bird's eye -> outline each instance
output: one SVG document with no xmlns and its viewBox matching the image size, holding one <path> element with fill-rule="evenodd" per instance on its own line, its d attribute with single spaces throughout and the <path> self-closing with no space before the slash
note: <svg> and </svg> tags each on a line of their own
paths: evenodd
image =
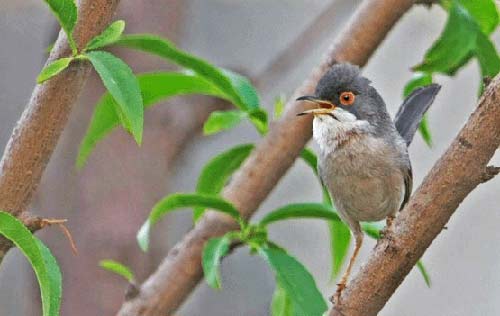
<svg viewBox="0 0 500 316">
<path fill-rule="evenodd" d="M 351 105 L 354 103 L 355 97 L 354 93 L 350 92 L 342 92 L 340 96 L 340 103 L 345 106 Z"/>
</svg>

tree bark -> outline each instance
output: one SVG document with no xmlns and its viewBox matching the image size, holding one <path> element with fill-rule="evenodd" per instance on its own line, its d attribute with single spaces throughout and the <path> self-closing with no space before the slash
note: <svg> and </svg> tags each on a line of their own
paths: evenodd
<svg viewBox="0 0 500 316">
<path fill-rule="evenodd" d="M 403 210 L 397 217 L 391 229 L 377 244 L 368 261 L 349 284 L 342 296 L 340 304 L 332 309 L 330 316 L 365 316 L 376 315 L 382 308 L 432 242 L 443 229 L 451 216 L 469 193 L 480 184 L 492 178 L 500 171 L 497 167 L 486 167 L 500 144 L 500 76 L 497 76 L 481 98 L 476 109 L 443 156 L 438 160 Z"/>
<path fill-rule="evenodd" d="M 356 12 L 343 32 L 326 54 L 323 61 L 312 73 L 302 86 L 296 90 L 286 107 L 286 111 L 280 120 L 272 126 L 269 133 L 261 142 L 234 177 L 223 193 L 224 198 L 233 203 L 240 211 L 243 217 L 248 218 L 252 215 L 292 164 L 311 136 L 311 119 L 297 120 L 295 114 L 305 110 L 307 105 L 302 102 L 296 102 L 295 98 L 300 95 L 311 94 L 321 76 L 336 62 L 345 61 L 360 65 L 364 65 L 392 27 L 415 2 L 410 0 L 365 0 Z M 142 285 L 137 296 L 126 301 L 117 314 L 123 316 L 152 315 L 171 315 L 181 304 L 202 278 L 201 255 L 204 244 L 209 238 L 221 235 L 228 231 L 238 229 L 236 224 L 225 216 L 209 211 L 190 233 L 170 251 L 167 257 L 158 268 Z"/>
<path fill-rule="evenodd" d="M 25 210 L 31 201 L 33 194 L 41 180 L 42 175 L 68 119 L 69 114 L 83 86 L 91 68 L 87 62 L 73 62 L 67 69 L 48 81 L 35 87 L 30 100 L 21 118 L 17 124 L 7 145 L 0 163 L 0 209 L 18 217 Z M 79 7 L 79 19 L 74 32 L 75 41 L 80 48 L 84 46 L 90 38 L 98 34 L 107 26 L 120 0 L 81 0 Z M 68 45 L 66 35 L 61 31 L 48 60 L 47 64 L 59 58 L 69 56 L 71 52 Z M 0 242 L 0 262 L 11 245 L 3 238 Z"/>
</svg>

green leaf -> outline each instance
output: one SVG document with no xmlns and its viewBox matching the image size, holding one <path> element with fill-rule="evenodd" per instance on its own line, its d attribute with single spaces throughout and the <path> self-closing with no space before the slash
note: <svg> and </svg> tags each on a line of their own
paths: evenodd
<svg viewBox="0 0 500 316">
<path fill-rule="evenodd" d="M 468 57 L 473 50 L 476 44 L 476 38 L 478 31 L 478 25 L 473 21 L 468 13 L 462 6 L 458 5 L 454 2 L 449 11 L 449 17 L 443 32 L 437 40 L 426 54 L 423 63 L 415 67 L 414 70 L 428 72 L 440 72 L 445 74 L 452 75 L 457 68 L 457 65 L 462 65 L 464 60 Z"/>
<path fill-rule="evenodd" d="M 215 289 L 220 289 L 220 278 L 219 267 L 222 259 L 229 251 L 232 240 L 232 234 L 228 233 L 222 237 L 216 238 L 212 238 L 208 240 L 204 247 L 202 255 L 202 265 L 205 279 L 209 286 Z"/>
<path fill-rule="evenodd" d="M 259 254 L 266 259 L 269 264 L 274 271 L 277 279 L 277 283 L 281 285 L 293 304 L 293 308 L 299 316 L 319 316 L 328 308 L 320 292 L 317 288 L 314 279 L 303 265 L 294 258 L 281 249 L 264 247 L 259 249 Z"/>
<path fill-rule="evenodd" d="M 69 66 L 70 62 L 74 59 L 71 57 L 67 57 L 69 58 L 61 58 L 56 60 L 45 67 L 44 67 L 40 73 L 37 78 L 37 83 L 42 83 L 47 80 L 58 74 Z"/>
<path fill-rule="evenodd" d="M 246 81 L 242 77 L 231 72 L 214 66 L 202 59 L 189 54 L 177 48 L 174 44 L 167 40 L 157 36 L 146 34 L 137 34 L 135 35 L 123 35 L 115 44 L 117 45 L 140 50 L 156 55 L 175 63 L 180 66 L 190 69 L 212 83 L 224 93 L 226 94 L 231 101 L 242 110 L 249 110 L 258 107 L 258 98 L 254 88 Z"/>
<path fill-rule="evenodd" d="M 423 139 L 428 146 L 431 147 L 432 147 L 433 140 L 432 142 L 432 136 L 428 122 L 427 115 L 425 114 L 422 119 L 419 126 L 419 131 Z"/>
<path fill-rule="evenodd" d="M 403 97 L 405 98 L 409 96 L 415 89 L 432 84 L 433 82 L 432 76 L 430 73 L 422 72 L 415 72 L 412 77 L 407 83 L 404 87 Z"/>
<path fill-rule="evenodd" d="M 212 84 L 201 77 L 197 75 L 192 75 L 173 72 L 158 72 L 138 75 L 137 77 L 142 95 L 144 107 L 147 108 L 161 101 L 173 96 L 192 94 L 198 94 L 209 95 L 224 98 L 226 96 Z M 77 167 L 81 169 L 96 144 L 115 128 L 120 122 L 115 109 L 118 105 L 108 92 L 102 96 L 97 104 L 89 126 L 83 140 L 80 145 L 77 161 Z"/>
<path fill-rule="evenodd" d="M 424 280 L 424 281 L 428 287 L 431 287 L 431 280 L 429 275 L 422 261 L 423 260 L 419 260 L 416 265 L 420 272 Z"/>
<path fill-rule="evenodd" d="M 126 279 L 130 283 L 134 281 L 134 275 L 130 268 L 116 261 L 108 259 L 107 259 L 99 261 L 99 266 L 103 268 L 104 269 L 119 275 Z"/>
<path fill-rule="evenodd" d="M 248 115 L 250 120 L 256 128 L 260 135 L 264 135 L 267 133 L 268 129 L 268 121 L 267 112 L 262 109 L 255 109 L 257 110 L 252 110 L 248 112 Z"/>
<path fill-rule="evenodd" d="M 106 46 L 111 44 L 115 42 L 119 39 L 123 32 L 125 28 L 125 22 L 122 20 L 117 20 L 112 23 L 100 34 L 96 36 L 87 43 L 85 50 L 92 50 Z"/>
<path fill-rule="evenodd" d="M 475 22 L 479 25 L 481 31 L 485 34 L 490 34 L 495 29 L 499 22 L 499 16 L 497 8 L 495 2 L 492 0 L 458 0 L 458 3 L 465 8 L 472 17 Z"/>
<path fill-rule="evenodd" d="M 481 73 L 483 77 L 488 76 L 492 78 L 498 74 L 500 70 L 500 58 L 494 45 L 488 37 L 483 34 L 479 34 L 477 38 L 477 44 L 475 52 L 477 58 L 481 69 Z"/>
<path fill-rule="evenodd" d="M 348 226 L 341 221 L 329 221 L 328 223 L 329 227 L 332 264 L 331 280 L 334 280 L 338 275 L 342 268 L 343 264 L 348 252 L 351 238 L 351 234 Z"/>
<path fill-rule="evenodd" d="M 226 75 L 229 80 L 244 104 L 245 104 L 248 111 L 255 110 L 259 109 L 260 102 L 258 94 L 255 88 L 247 78 L 237 73 L 227 69 L 221 69 L 224 75 Z"/>
<path fill-rule="evenodd" d="M 276 120 L 280 118 L 283 112 L 285 105 L 286 99 L 285 95 L 281 95 L 275 99 L 274 106 L 274 119 Z"/>
<path fill-rule="evenodd" d="M 300 156 L 303 160 L 312 170 L 316 176 L 318 176 L 317 163 L 317 156 L 311 149 L 305 148 L 301 151 Z"/>
<path fill-rule="evenodd" d="M 77 47 L 72 35 L 73 30 L 76 24 L 77 18 L 77 8 L 74 0 L 44 0 L 49 6 L 62 28 L 65 32 L 68 38 L 68 41 L 73 52 L 73 55 L 76 55 Z"/>
<path fill-rule="evenodd" d="M 55 258 L 52 254 L 50 250 L 35 236 L 33 236 L 36 243 L 39 249 L 45 265 L 46 266 L 47 278 L 49 283 L 50 293 L 50 308 L 49 312 L 42 314 L 49 316 L 55 316 L 59 315 L 60 311 L 60 306 L 62 294 L 62 277 L 60 269 L 58 264 Z"/>
<path fill-rule="evenodd" d="M 220 132 L 220 131 L 230 129 L 236 126 L 246 117 L 247 117 L 247 113 L 239 110 L 232 110 L 228 111 L 215 111 L 211 113 L 209 117 L 204 124 L 203 129 L 205 135 L 211 135 Z"/>
<path fill-rule="evenodd" d="M 294 316 L 293 306 L 290 298 L 287 293 L 277 281 L 273 296 L 271 306 L 271 316 Z"/>
<path fill-rule="evenodd" d="M 0 212 L 0 234 L 14 243 L 19 250 L 26 256 L 32 267 L 35 272 L 40 288 L 43 312 L 43 316 L 52 316 L 59 315 L 60 302 L 61 298 L 61 274 L 56 260 L 52 255 L 49 249 L 37 238 L 17 219 L 8 213 L 4 212 Z"/>
<path fill-rule="evenodd" d="M 138 144 L 141 144 L 142 140 L 144 113 L 143 102 L 139 85 L 137 79 L 127 64 L 120 59 L 107 52 L 101 51 L 91 51 L 86 54 L 103 82 L 103 83 L 116 102 L 115 109 L 123 126 L 131 133 Z"/>
<path fill-rule="evenodd" d="M 244 144 L 232 148 L 218 155 L 210 160 L 203 168 L 198 179 L 196 190 L 197 193 L 201 193 L 214 195 L 218 195 L 221 191 L 231 175 L 237 170 L 248 156 L 255 146 L 252 144 Z M 201 207 L 194 208 L 194 220 L 197 221 L 203 214 L 205 208 Z"/>
<path fill-rule="evenodd" d="M 384 226 L 383 222 L 364 222 L 360 225 L 362 226 L 362 230 L 369 236 L 374 239 L 379 239 L 381 235 L 380 236 L 380 232 L 384 227 Z M 420 259 L 416 264 L 417 267 L 421 273 L 422 276 L 427 286 L 430 287 L 431 283 L 430 277 L 425 267 L 421 261 Z"/>
<path fill-rule="evenodd" d="M 411 94 L 415 89 L 432 84 L 433 81 L 431 73 L 420 72 L 416 72 L 407 84 L 405 85 L 403 95 L 405 98 Z M 428 124 L 427 115 L 424 116 L 419 126 L 419 131 L 423 139 L 430 148 L 432 145 L 432 135 Z"/>
<path fill-rule="evenodd" d="M 312 218 L 323 219 L 331 221 L 340 221 L 340 219 L 333 209 L 327 205 L 320 203 L 298 203 L 296 204 L 289 204 L 285 206 L 279 208 L 269 213 L 260 221 L 260 225 L 265 226 L 271 223 L 287 219 L 302 218 Z"/>
<path fill-rule="evenodd" d="M 374 239 L 379 239 L 380 237 L 380 232 L 384 227 L 384 226 L 383 222 L 362 222 L 361 225 L 362 230 L 369 236 Z"/>
<path fill-rule="evenodd" d="M 167 196 L 154 206 L 147 220 L 140 229 L 137 235 L 137 239 L 140 247 L 143 251 L 147 251 L 149 244 L 149 234 L 152 226 L 161 219 L 164 215 L 173 211 L 179 208 L 196 207 L 210 208 L 224 213 L 232 217 L 242 225 L 243 223 L 238 211 L 232 204 L 221 198 L 211 195 L 196 193 L 178 193 Z"/>
</svg>

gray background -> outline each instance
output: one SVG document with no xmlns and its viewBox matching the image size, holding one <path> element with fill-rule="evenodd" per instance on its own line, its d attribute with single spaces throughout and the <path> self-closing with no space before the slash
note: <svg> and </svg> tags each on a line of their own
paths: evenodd
<svg viewBox="0 0 500 316">
<path fill-rule="evenodd" d="M 500 266 L 499 193 L 500 177 L 474 190 L 448 224 L 448 229 L 437 238 L 423 258 L 432 279 L 432 288 L 427 288 L 417 270 L 411 273 L 383 310 L 380 315 L 500 315 Z M 215 63 L 246 70 L 249 76 L 257 76 L 275 56 L 289 44 L 321 11 L 330 1 L 304 1 L 292 0 L 268 1 L 190 0 L 184 23 L 185 32 L 180 43 L 182 47 Z M 47 8 L 39 0 L 0 0 L 0 146 L 4 146 L 30 95 L 44 60 L 44 50 L 52 33 L 53 23 Z M 445 15 L 440 8 L 426 9 L 418 6 L 404 17 L 373 57 L 364 71 L 384 98 L 392 114 L 401 102 L 402 87 L 411 76 L 409 67 L 419 62 L 444 25 Z M 207 315 L 266 315 L 274 285 L 273 276 L 260 258 L 249 256 L 247 249 L 240 249 L 222 263 L 223 291 L 215 292 L 202 283 L 177 314 L 184 316 Z M 453 78 L 437 76 L 435 80 L 444 86 L 430 112 L 429 121 L 434 140 L 434 147 L 429 149 L 418 136 L 410 149 L 416 187 L 456 134 L 474 108 L 479 79 L 478 66 L 472 61 Z M 325 224 L 317 221 L 291 221 L 273 226 L 270 236 L 284 246 L 312 271 L 319 287 L 327 297 L 335 289 L 335 284 L 328 282 L 329 268 L 328 232 Z M 247 123 L 232 132 L 212 137 L 197 137 L 180 158 L 172 177 L 170 191 L 192 191 L 199 171 L 208 158 L 234 144 L 257 140 L 257 135 Z M 27 295 L 26 287 L 32 287 L 32 274 L 16 249 L 10 252 L 0 270 L 0 315 L 38 315 L 38 307 L 27 314 L 18 308 L 24 300 L 36 300 Z M 319 201 L 320 189 L 309 169 L 299 160 L 263 204 L 256 217 L 260 217 L 267 211 L 287 203 L 302 201 Z M 310 57 L 296 61 L 295 69 L 278 82 L 262 97 L 263 105 L 271 109 L 273 98 L 282 93 L 289 94 L 308 74 L 337 33 L 333 33 L 311 47 Z M 191 227 L 190 214 L 186 213 L 169 216 L 168 243 L 172 246 Z M 337 0 L 342 10 L 332 18 L 333 29 L 340 29 L 360 1 Z M 372 247 L 373 242 L 365 242 L 358 264 L 362 264 Z M 500 165 L 498 154 L 493 161 Z M 63 271 L 67 277 L 72 271 Z M 496 42 L 500 43 L 497 31 Z M 43 210 L 47 215 L 52 210 Z"/>
</svg>

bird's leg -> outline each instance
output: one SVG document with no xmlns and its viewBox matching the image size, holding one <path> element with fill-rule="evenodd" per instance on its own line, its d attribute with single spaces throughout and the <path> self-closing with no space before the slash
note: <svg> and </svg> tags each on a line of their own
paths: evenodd
<svg viewBox="0 0 500 316">
<path fill-rule="evenodd" d="M 355 248 L 353 253 L 351 257 L 347 268 L 340 281 L 337 285 L 337 289 L 335 295 L 331 299 L 332 303 L 336 304 L 340 304 L 340 297 L 342 292 L 346 287 L 347 282 L 357 256 L 362 245 L 363 239 L 363 234 L 360 229 L 357 223 L 358 229 L 352 230 L 355 238 Z"/>
</svg>

